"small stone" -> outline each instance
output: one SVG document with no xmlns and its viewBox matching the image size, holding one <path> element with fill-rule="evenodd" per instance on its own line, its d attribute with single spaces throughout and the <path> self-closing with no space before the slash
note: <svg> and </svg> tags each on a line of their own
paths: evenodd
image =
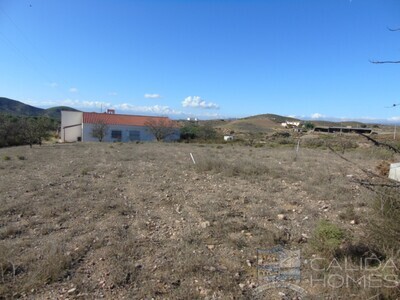
<svg viewBox="0 0 400 300">
<path fill-rule="evenodd" d="M 357 224 L 357 221 L 356 220 L 352 220 L 351 219 L 350 224 L 353 225 Z"/>
<path fill-rule="evenodd" d="M 215 245 L 210 244 L 208 246 L 207 244 L 207 248 L 210 250 L 213 250 L 215 247 Z"/>
<path fill-rule="evenodd" d="M 240 283 L 239 286 L 241 289 L 244 289 L 245 285 L 244 283 Z"/>
<path fill-rule="evenodd" d="M 212 266 L 204 266 L 203 269 L 207 271 L 214 272 L 216 271 L 216 268 Z"/>
<path fill-rule="evenodd" d="M 203 221 L 205 222 L 201 222 L 200 225 L 202 228 L 206 228 L 210 226 L 210 222 L 208 221 Z"/>
<path fill-rule="evenodd" d="M 278 214 L 277 216 L 279 220 L 287 220 L 287 217 L 283 214 Z"/>
<path fill-rule="evenodd" d="M 76 288 L 72 288 L 67 291 L 68 294 L 72 294 L 76 292 L 77 289 Z"/>
</svg>

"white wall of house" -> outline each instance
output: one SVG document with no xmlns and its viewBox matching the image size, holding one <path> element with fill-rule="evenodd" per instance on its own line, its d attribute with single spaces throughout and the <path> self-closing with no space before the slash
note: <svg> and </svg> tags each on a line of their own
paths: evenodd
<svg viewBox="0 0 400 300">
<path fill-rule="evenodd" d="M 147 127 L 141 126 L 117 125 L 109 125 L 105 136 L 103 139 L 104 142 L 119 142 L 146 141 L 154 141 L 155 137 Z M 94 124 L 83 123 L 82 137 L 82 141 L 87 142 L 95 142 L 99 140 L 93 137 L 92 134 Z M 170 136 L 165 140 L 170 141 L 178 140 L 180 137 L 179 129 L 177 129 L 176 133 Z M 121 135 L 118 135 L 120 131 Z M 120 138 L 117 137 L 120 136 Z"/>
<path fill-rule="evenodd" d="M 82 112 L 68 111 L 61 111 L 61 141 L 64 142 L 75 142 L 79 139 L 78 138 L 82 137 L 82 126 L 83 114 Z M 74 127 L 69 127 L 67 126 L 72 126 Z M 77 126 L 73 126 L 74 125 L 78 125 Z"/>
</svg>

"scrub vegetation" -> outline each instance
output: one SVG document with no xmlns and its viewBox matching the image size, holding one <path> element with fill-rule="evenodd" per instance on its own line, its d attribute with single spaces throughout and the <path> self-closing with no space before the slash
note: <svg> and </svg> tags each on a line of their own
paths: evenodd
<svg viewBox="0 0 400 300">
<path fill-rule="evenodd" d="M 297 284 L 307 291 L 312 300 L 322 296 L 349 299 L 367 299 L 376 295 L 382 299 L 395 299 L 399 297 L 399 287 L 387 285 L 366 289 L 359 284 L 332 289 L 321 283 L 312 285 L 307 278 L 311 271 L 307 262 L 316 257 L 325 259 L 320 267 L 329 266 L 330 259 L 336 259 L 340 265 L 348 258 L 354 268 L 357 261 L 373 255 L 384 262 L 390 260 L 399 265 L 399 187 L 377 173 L 383 157 L 396 161 L 399 156 L 379 153 L 373 147 L 359 146 L 336 152 L 324 147 L 303 147 L 296 153 L 295 143 L 287 144 L 268 139 L 262 147 L 251 146 L 246 141 L 221 144 L 175 143 L 96 143 L 46 144 L 41 147 L 20 146 L 0 149 L 0 195 L 0 298 L 63 298 L 190 299 L 253 299 L 257 290 L 263 283 L 257 280 L 257 249 L 267 249 L 280 245 L 286 249 L 301 250 L 303 280 Z M 284 299 L 292 294 L 288 290 L 276 288 L 268 291 L 268 299 Z M 398 269 L 380 270 L 378 275 L 399 275 Z M 361 269 L 358 276 L 365 274 Z"/>
</svg>

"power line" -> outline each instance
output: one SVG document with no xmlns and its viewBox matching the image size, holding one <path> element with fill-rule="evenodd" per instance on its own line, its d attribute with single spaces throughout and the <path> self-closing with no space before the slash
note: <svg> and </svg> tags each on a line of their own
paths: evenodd
<svg viewBox="0 0 400 300">
<path fill-rule="evenodd" d="M 9 39 L 4 35 L 1 31 L 0 34 L 8 43 L 20 56 L 24 58 L 24 60 L 30 64 L 33 70 L 50 84 L 56 81 L 49 78 L 54 76 L 48 76 L 43 73 L 30 58 Z M 45 57 L 41 53 L 35 45 L 11 17 L 5 10 L 0 7 L 0 11 L 5 15 L 10 22 L 16 28 L 19 33 L 25 40 L 34 50 L 45 64 L 46 65 L 50 65 Z M 69 96 L 61 91 L 56 89 L 56 92 L 63 98 L 69 98 Z"/>
<path fill-rule="evenodd" d="M 24 32 L 11 17 L 12 16 L 8 15 L 0 6 L 0 11 L 4 14 L 17 30 L 20 34 L 33 49 L 34 47 L 34 49 L 43 61 L 47 64 L 48 64 L 45 58 L 44 57 L 35 45 Z"/>
</svg>

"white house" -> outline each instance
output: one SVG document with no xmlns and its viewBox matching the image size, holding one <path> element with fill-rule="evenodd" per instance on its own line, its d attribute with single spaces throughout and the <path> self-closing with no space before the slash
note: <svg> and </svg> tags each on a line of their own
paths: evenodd
<svg viewBox="0 0 400 300">
<path fill-rule="evenodd" d="M 232 135 L 224 135 L 224 141 L 233 141 L 234 140 L 234 136 Z"/>
<path fill-rule="evenodd" d="M 95 124 L 105 124 L 107 128 L 106 133 L 103 139 L 104 142 L 109 142 L 152 141 L 156 138 L 146 124 L 150 123 L 162 123 L 176 128 L 173 134 L 169 135 L 165 140 L 170 141 L 178 140 L 180 137 L 180 131 L 175 122 L 166 117 L 158 117 L 133 115 L 115 114 L 115 110 L 107 110 L 107 113 L 103 113 L 67 111 L 61 111 L 61 142 L 72 142 L 81 141 L 85 142 L 98 141 L 92 134 Z"/>
<path fill-rule="evenodd" d="M 283 123 L 281 123 L 281 127 L 282 126 L 286 128 L 296 128 L 300 126 L 301 122 L 295 122 L 287 121 Z"/>
</svg>

